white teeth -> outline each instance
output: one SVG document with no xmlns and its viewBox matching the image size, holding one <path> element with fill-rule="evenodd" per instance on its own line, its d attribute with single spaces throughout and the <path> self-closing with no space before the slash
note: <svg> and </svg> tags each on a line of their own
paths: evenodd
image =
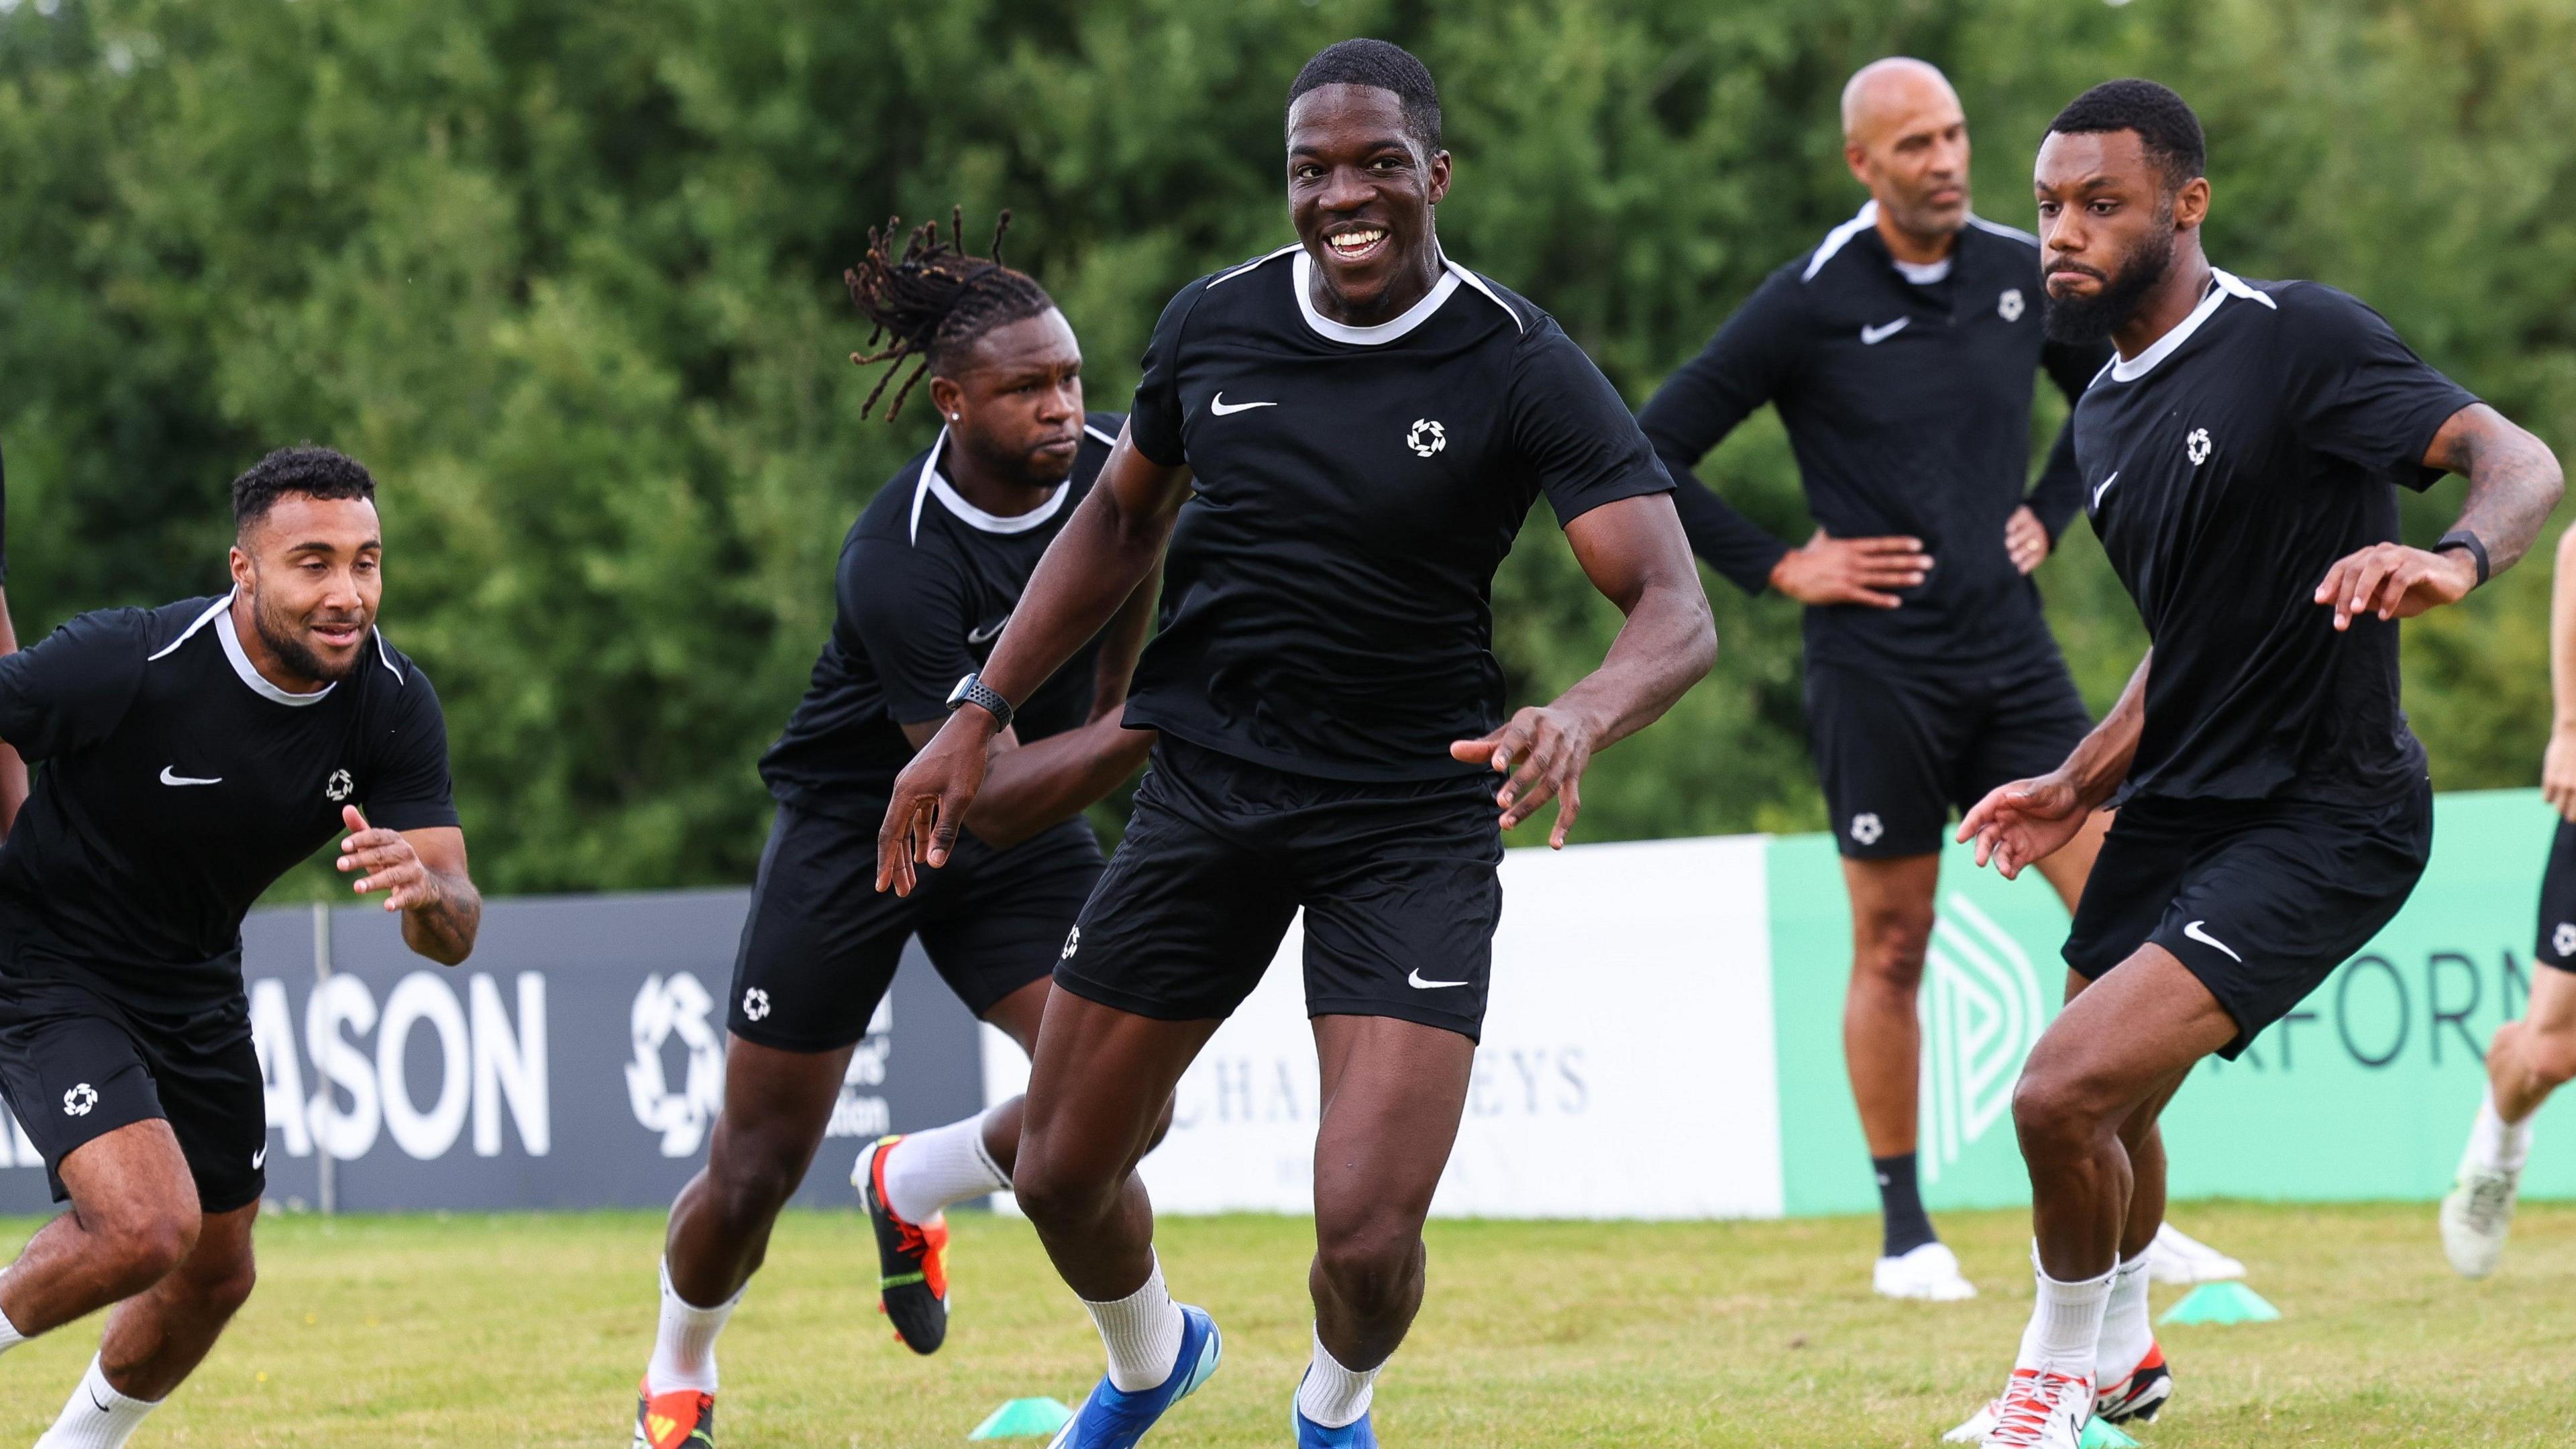
<svg viewBox="0 0 2576 1449">
<path fill-rule="evenodd" d="M 1381 228 L 1366 231 L 1341 234 L 1328 239 L 1328 244 L 1339 250 L 1356 252 L 1383 240 L 1386 234 Z"/>
</svg>

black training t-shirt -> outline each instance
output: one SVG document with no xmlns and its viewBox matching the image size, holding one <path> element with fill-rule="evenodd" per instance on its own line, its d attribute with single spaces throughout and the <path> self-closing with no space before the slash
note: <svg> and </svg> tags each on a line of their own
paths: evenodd
<svg viewBox="0 0 2576 1449">
<path fill-rule="evenodd" d="M 0 659 L 0 736 L 36 766 L 30 795 L 0 851 L 0 975 L 73 980 L 136 1006 L 187 1009 L 240 991 L 240 923 L 261 892 L 343 830 L 342 806 L 357 803 L 372 825 L 401 831 L 455 825 L 442 708 L 426 676 L 375 632 L 351 675 L 311 695 L 288 694 L 255 672 L 234 632 L 228 597 L 81 614 L 32 647 Z"/>
<path fill-rule="evenodd" d="M 799 706 L 759 766 L 774 798 L 789 805 L 873 825 L 881 819 L 895 777 L 916 753 L 900 725 L 944 720 L 946 699 L 962 676 L 981 669 L 1039 560 L 1095 481 L 1124 419 L 1114 412 L 1093 412 L 1068 479 L 1038 508 L 1010 518 L 986 514 L 961 496 L 938 468 L 949 438 L 944 427 L 931 448 L 906 463 L 866 507 L 847 535 L 836 575 L 837 617 Z M 1097 636 L 1015 710 L 1014 732 L 1025 744 L 1085 724 L 1094 703 L 1099 640 Z"/>
<path fill-rule="evenodd" d="M 2378 314 L 2350 296 L 2313 282 L 2245 282 L 2221 271 L 2197 309 L 2144 353 L 2107 367 L 2079 402 L 2074 424 L 2089 513 L 2114 568 L 2137 602 L 2153 644 L 2141 741 L 2121 796 L 2378 802 L 2421 781 L 2426 762 L 2400 708 L 2398 625 L 2365 613 L 2340 634 L 2313 593 L 2337 559 L 2398 536 L 2397 484 L 2421 490 L 2440 475 L 2420 461 L 2444 421 L 2478 399 L 2416 357 Z"/>
<path fill-rule="evenodd" d="M 1193 469 L 1195 492 L 1181 510 L 1167 556 L 1163 630 L 1144 653 L 1125 719 L 1243 760 L 1306 775 L 1360 781 L 1437 778 L 1473 770 L 1448 756 L 1450 742 L 1484 734 L 1502 722 L 1503 675 L 1491 652 L 1491 581 L 1535 498 L 1544 491 L 1562 523 L 1603 504 L 1672 487 L 1621 399 L 1586 356 L 1543 311 L 1451 262 L 1423 301 L 1390 322 L 1357 329 L 1320 316 L 1308 296 L 1310 258 L 1296 246 L 1187 285 L 1164 310 L 1147 351 L 1130 425 L 1131 442 L 1151 460 Z"/>
<path fill-rule="evenodd" d="M 1878 235 L 1874 202 L 1762 282 L 1701 353 L 1667 380 L 1641 414 L 1641 425 L 1681 488 L 1675 497 L 1697 554 L 1747 593 L 1759 593 L 1789 546 L 1688 478 L 1700 459 L 1764 402 L 1777 407 L 1798 463 L 1811 516 L 1832 537 L 1914 536 L 1936 561 L 1922 585 L 1888 590 L 1904 601 L 1893 611 L 1856 604 L 1809 607 L 1803 625 L 1809 658 L 1849 665 L 1947 671 L 1984 669 L 2054 650 L 2034 583 L 2012 564 L 2003 536 L 2012 512 L 2027 502 L 2053 541 L 2081 506 L 2071 447 L 2062 433 L 2037 483 L 2027 487 L 2034 376 L 2043 370 L 2072 401 L 2110 353 L 2107 346 L 2071 347 L 2044 339 L 2038 245 L 2030 234 L 1972 217 L 1946 262 L 1905 275 Z"/>
</svg>

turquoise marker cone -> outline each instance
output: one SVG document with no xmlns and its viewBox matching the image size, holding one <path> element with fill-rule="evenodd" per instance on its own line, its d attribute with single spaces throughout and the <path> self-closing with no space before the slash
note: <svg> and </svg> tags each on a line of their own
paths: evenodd
<svg viewBox="0 0 2576 1449">
<path fill-rule="evenodd" d="M 1053 1434 L 1072 1418 L 1071 1407 L 1051 1397 L 1033 1397 L 1010 1400 L 999 1407 L 966 1436 L 970 1440 L 987 1440 L 1020 1437 L 1042 1437 Z"/>
<path fill-rule="evenodd" d="M 2242 1282 L 2224 1281 L 2204 1284 L 2194 1289 L 2165 1313 L 2159 1322 L 2163 1324 L 2228 1324 L 2275 1321 L 2281 1317 L 2280 1312 Z"/>
<path fill-rule="evenodd" d="M 2135 1449 L 2139 1442 L 2114 1425 L 2097 1417 L 2089 1422 L 2079 1442 L 2079 1449 Z"/>
</svg>

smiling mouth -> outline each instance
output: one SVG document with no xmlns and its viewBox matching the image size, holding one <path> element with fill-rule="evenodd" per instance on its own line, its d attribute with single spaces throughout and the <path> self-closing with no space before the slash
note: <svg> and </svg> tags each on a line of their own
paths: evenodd
<svg viewBox="0 0 2576 1449">
<path fill-rule="evenodd" d="M 1385 228 L 1368 227 L 1348 230 L 1325 237 L 1326 248 L 1338 261 L 1357 261 L 1374 254 L 1386 240 L 1388 233 Z"/>
<path fill-rule="evenodd" d="M 356 644 L 364 632 L 364 625 L 356 622 L 342 623 L 317 623 L 311 627 L 311 632 L 326 644 L 335 647 L 347 647 Z"/>
</svg>

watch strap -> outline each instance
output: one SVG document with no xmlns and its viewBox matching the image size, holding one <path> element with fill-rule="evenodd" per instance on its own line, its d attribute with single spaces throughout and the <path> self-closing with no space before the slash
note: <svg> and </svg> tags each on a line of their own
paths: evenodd
<svg viewBox="0 0 2576 1449">
<path fill-rule="evenodd" d="M 2474 532 L 2466 529 L 2455 529 L 2438 540 L 2432 551 L 2437 552 L 2459 549 L 2469 552 L 2475 567 L 2476 583 L 2481 586 L 2488 581 L 2491 571 L 2489 556 L 2483 543 Z"/>
</svg>

